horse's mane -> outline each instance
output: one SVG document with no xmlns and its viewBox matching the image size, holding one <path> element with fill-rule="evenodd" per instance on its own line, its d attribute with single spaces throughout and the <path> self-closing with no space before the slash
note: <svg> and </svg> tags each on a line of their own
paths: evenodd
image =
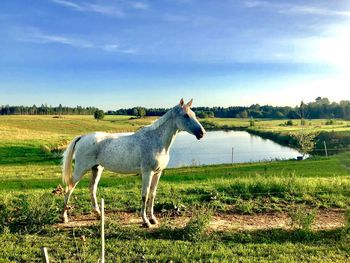
<svg viewBox="0 0 350 263">
<path fill-rule="evenodd" d="M 157 120 L 152 123 L 152 124 L 146 126 L 141 130 L 151 131 L 149 130 L 154 130 L 158 128 L 164 124 L 173 114 L 176 110 L 177 110 L 178 106 L 176 106 L 166 112 L 164 115 Z"/>
</svg>

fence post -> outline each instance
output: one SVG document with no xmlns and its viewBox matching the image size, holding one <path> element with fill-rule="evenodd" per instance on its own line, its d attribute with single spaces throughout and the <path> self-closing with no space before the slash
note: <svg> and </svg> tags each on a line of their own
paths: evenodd
<svg viewBox="0 0 350 263">
<path fill-rule="evenodd" d="M 328 153 L 326 141 L 324 141 L 324 142 L 325 156 L 328 157 Z"/>
<path fill-rule="evenodd" d="M 42 259 L 44 263 L 49 263 L 49 259 L 47 249 L 46 247 L 41 247 L 41 249 Z"/>
<path fill-rule="evenodd" d="M 101 255 L 101 261 L 99 262 L 104 263 L 105 261 L 105 243 L 104 226 L 104 222 L 105 218 L 104 211 L 104 200 L 102 197 L 101 202 L 101 250 L 102 248 Z"/>
<path fill-rule="evenodd" d="M 232 146 L 232 151 L 231 158 L 232 156 L 231 161 L 231 165 L 233 165 L 234 159 L 234 155 L 233 157 L 234 153 L 234 149 Z"/>
</svg>

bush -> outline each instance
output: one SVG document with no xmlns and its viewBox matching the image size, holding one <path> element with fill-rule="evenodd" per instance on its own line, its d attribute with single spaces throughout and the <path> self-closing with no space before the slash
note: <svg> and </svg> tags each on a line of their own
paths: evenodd
<svg viewBox="0 0 350 263">
<path fill-rule="evenodd" d="M 103 119 L 105 115 L 103 110 L 96 110 L 94 113 L 94 118 L 97 120 L 101 120 Z"/>
<path fill-rule="evenodd" d="M 334 120 L 330 119 L 326 121 L 325 124 L 326 125 L 335 125 L 336 123 Z"/>
<path fill-rule="evenodd" d="M 294 124 L 292 120 L 288 120 L 285 124 L 287 126 L 293 126 Z"/>
<path fill-rule="evenodd" d="M 311 230 L 311 227 L 315 219 L 316 215 L 316 209 L 310 210 L 309 210 L 304 206 L 298 206 L 296 209 L 289 212 L 290 217 L 292 221 L 291 222 L 291 226 L 303 231 L 307 232 Z"/>
<path fill-rule="evenodd" d="M 17 196 L 9 202 L 1 201 L 0 206 L 1 211 L 0 214 L 0 220 L 1 224 L 0 229 L 0 233 L 3 233 L 7 227 L 11 233 L 29 234 L 39 232 L 42 230 L 45 225 L 50 224 L 57 222 L 59 215 L 60 210 L 55 199 L 49 194 L 45 194 L 41 196 L 30 196 L 22 194 Z"/>
<path fill-rule="evenodd" d="M 53 143 L 48 143 L 41 146 L 41 150 L 45 153 L 54 157 L 61 157 L 63 153 L 70 141 L 66 139 L 63 139 L 63 140 Z"/>
<path fill-rule="evenodd" d="M 181 231 L 182 237 L 185 240 L 195 242 L 203 240 L 204 237 L 209 225 L 212 214 L 211 210 L 207 208 L 202 208 L 194 211 L 191 219 Z"/>
<path fill-rule="evenodd" d="M 319 134 L 318 132 L 315 132 L 307 130 L 300 130 L 300 131 L 289 134 L 293 137 L 297 144 L 296 146 L 298 151 L 302 153 L 303 155 L 303 157 L 313 151 L 317 142 L 317 140 L 316 139 Z"/>
</svg>

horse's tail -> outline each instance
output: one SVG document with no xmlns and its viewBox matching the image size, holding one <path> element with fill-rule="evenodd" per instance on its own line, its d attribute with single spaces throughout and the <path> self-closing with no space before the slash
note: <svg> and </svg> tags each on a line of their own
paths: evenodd
<svg viewBox="0 0 350 263">
<path fill-rule="evenodd" d="M 73 187 L 74 184 L 72 178 L 72 162 L 74 154 L 75 147 L 77 143 L 82 137 L 83 136 L 77 136 L 77 137 L 73 139 L 73 140 L 68 146 L 63 154 L 62 165 L 62 180 L 64 184 L 68 187 Z"/>
</svg>

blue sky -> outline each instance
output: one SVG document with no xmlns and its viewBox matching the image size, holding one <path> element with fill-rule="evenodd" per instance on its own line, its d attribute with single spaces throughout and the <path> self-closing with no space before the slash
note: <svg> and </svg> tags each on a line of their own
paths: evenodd
<svg viewBox="0 0 350 263">
<path fill-rule="evenodd" d="M 169 107 L 176 104 L 182 96 L 187 100 L 193 97 L 195 106 L 212 106 L 249 105 L 255 103 L 277 105 L 297 105 L 301 100 L 310 101 L 319 96 L 325 96 L 333 100 L 350 99 L 350 1 L 337 1 L 320 0 L 316 1 L 192 0 L 142 0 L 138 1 L 112 0 L 2 0 L 0 6 L 0 104 L 25 105 L 37 104 L 97 106 L 106 110 L 139 105 L 149 107 Z"/>
</svg>

